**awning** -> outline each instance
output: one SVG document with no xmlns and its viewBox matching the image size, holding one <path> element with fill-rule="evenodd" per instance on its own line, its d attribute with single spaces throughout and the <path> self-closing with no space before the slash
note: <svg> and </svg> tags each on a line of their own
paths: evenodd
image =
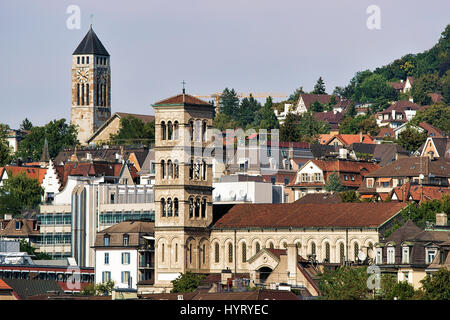
<svg viewBox="0 0 450 320">
<path fill-rule="evenodd" d="M 380 182 L 389 182 L 393 179 L 391 178 L 381 178 L 377 180 Z"/>
<path fill-rule="evenodd" d="M 155 240 L 155 238 L 151 236 L 143 236 L 144 239 L 151 240 Z"/>
</svg>

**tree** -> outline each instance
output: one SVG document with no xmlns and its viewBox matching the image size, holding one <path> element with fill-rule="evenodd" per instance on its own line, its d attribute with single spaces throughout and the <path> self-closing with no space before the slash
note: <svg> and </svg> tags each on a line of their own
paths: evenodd
<svg viewBox="0 0 450 320">
<path fill-rule="evenodd" d="M 182 274 L 176 279 L 172 281 L 173 286 L 172 293 L 183 292 L 191 292 L 197 289 L 201 282 L 205 277 L 204 275 L 199 275 L 188 271 L 188 272 Z"/>
<path fill-rule="evenodd" d="M 365 78 L 360 84 L 356 85 L 353 96 L 353 100 L 358 101 L 364 103 L 368 103 L 376 101 L 380 99 L 385 99 L 391 101 L 395 101 L 397 98 L 397 93 L 393 87 L 389 83 L 384 76 L 377 74 L 371 74 Z"/>
<path fill-rule="evenodd" d="M 450 300 L 450 271 L 443 267 L 439 270 L 431 275 L 429 274 L 421 281 L 422 287 L 424 294 L 423 298 L 427 300 Z"/>
<path fill-rule="evenodd" d="M 239 107 L 238 113 L 238 123 L 240 127 L 245 129 L 249 127 L 253 123 L 255 115 L 261 109 L 261 105 L 251 94 L 247 99 L 247 97 L 243 99 Z M 259 126 L 259 124 L 256 125 Z"/>
<path fill-rule="evenodd" d="M 407 126 L 407 128 L 401 132 L 398 136 L 397 143 L 409 151 L 415 151 L 425 142 L 427 138 L 427 134 L 425 131 L 421 132 L 409 126 Z"/>
<path fill-rule="evenodd" d="M 313 143 L 318 140 L 320 134 L 329 132 L 329 125 L 321 121 L 317 121 L 313 116 L 312 112 L 305 112 L 300 115 L 296 114 L 288 113 L 284 122 L 280 127 L 280 138 L 282 141 L 295 142 L 308 142 Z"/>
<path fill-rule="evenodd" d="M 442 90 L 443 100 L 446 105 L 450 105 L 450 70 L 448 70 L 445 75 L 441 78 L 442 86 Z"/>
<path fill-rule="evenodd" d="M 222 113 L 226 115 L 231 119 L 236 121 L 239 120 L 239 98 L 236 93 L 234 89 L 229 90 L 228 88 L 225 88 L 220 97 L 220 113 Z"/>
<path fill-rule="evenodd" d="M 411 94 L 415 103 L 422 105 L 428 105 L 431 103 L 431 99 L 428 95 L 428 93 L 438 92 L 442 92 L 442 85 L 439 78 L 437 74 L 426 74 L 414 80 L 411 90 Z"/>
<path fill-rule="evenodd" d="M 325 185 L 325 190 L 328 192 L 333 192 L 331 193 L 337 192 L 335 193 L 341 192 L 345 190 L 345 188 L 342 184 L 336 171 L 334 171 L 330 176 L 328 180 Z"/>
<path fill-rule="evenodd" d="M 12 213 L 17 215 L 21 213 L 22 210 L 27 209 L 35 209 L 41 202 L 41 198 L 44 194 L 44 190 L 39 184 L 38 180 L 29 178 L 24 172 L 12 176 L 11 172 L 8 172 L 8 179 L 4 180 L 4 184 L 0 189 L 0 213 Z"/>
<path fill-rule="evenodd" d="M 397 282 L 397 275 L 385 274 L 381 277 L 381 289 L 379 293 L 378 298 L 384 300 L 394 300 L 394 298 L 398 300 L 408 300 L 413 299 L 415 292 L 414 287 L 405 281 Z"/>
<path fill-rule="evenodd" d="M 406 221 L 410 218 L 418 227 L 425 227 L 428 222 L 436 222 L 436 213 L 444 212 L 450 215 L 450 195 L 443 195 L 441 199 L 436 199 L 428 201 L 421 202 L 421 204 L 417 205 L 413 203 L 401 210 L 402 220 Z"/>
<path fill-rule="evenodd" d="M 224 113 L 219 113 L 214 117 L 213 122 L 213 127 L 221 131 L 223 131 L 227 129 L 233 129 L 237 128 L 238 124 L 229 116 Z"/>
<path fill-rule="evenodd" d="M 285 119 L 283 124 L 280 127 L 280 137 L 281 141 L 285 141 L 289 142 L 291 141 L 295 142 L 299 142 L 301 138 L 301 136 L 297 127 L 297 124 L 300 119 L 300 116 L 296 114 L 290 113 L 288 113 Z"/>
<path fill-rule="evenodd" d="M 33 126 L 31 122 L 30 122 L 28 118 L 25 118 L 22 122 L 19 129 L 21 130 L 25 130 L 30 131 Z"/>
<path fill-rule="evenodd" d="M 279 123 L 277 118 L 274 113 L 273 108 L 272 98 L 270 96 L 268 97 L 267 97 L 266 101 L 262 109 L 262 119 L 259 125 L 260 129 L 267 129 L 267 130 L 279 128 Z"/>
<path fill-rule="evenodd" d="M 313 112 L 323 112 L 324 110 L 324 105 L 323 105 L 318 101 L 314 101 L 311 105 L 310 111 L 311 110 Z"/>
<path fill-rule="evenodd" d="M 92 283 L 85 287 L 80 293 L 80 295 L 89 296 L 99 295 L 106 296 L 111 294 L 113 289 L 115 285 L 114 281 L 110 280 L 110 281 L 102 283 L 100 283 L 96 285 Z"/>
<path fill-rule="evenodd" d="M 3 166 L 9 163 L 11 159 L 12 151 L 7 140 L 6 141 L 8 130 L 9 132 L 9 126 L 5 124 L 0 124 L 0 166 Z"/>
<path fill-rule="evenodd" d="M 339 196 L 342 202 L 346 203 L 347 202 L 361 202 L 360 196 L 359 195 L 356 191 L 352 190 L 347 190 L 349 191 L 345 191 L 339 192 Z"/>
<path fill-rule="evenodd" d="M 310 93 L 315 94 L 326 94 L 325 85 L 325 84 L 323 80 L 320 76 L 316 83 L 314 87 L 314 90 Z"/>
<path fill-rule="evenodd" d="M 54 120 L 41 127 L 36 126 L 32 127 L 29 134 L 19 143 L 16 157 L 25 160 L 35 161 L 40 160 L 44 144 L 45 138 L 48 140 L 49 153 L 51 158 L 55 158 L 62 149 L 71 147 L 78 143 L 77 138 L 77 131 L 76 126 L 66 123 L 66 119 L 61 119 L 59 120 Z"/>
<path fill-rule="evenodd" d="M 21 252 L 25 252 L 31 256 L 35 256 L 35 260 L 52 260 L 51 256 L 46 253 L 36 252 L 36 248 L 33 247 L 29 242 L 24 239 L 21 239 L 20 242 L 20 250 Z"/>
<path fill-rule="evenodd" d="M 155 135 L 155 125 L 154 121 L 146 123 L 139 119 L 135 117 L 131 116 L 127 116 L 120 119 L 120 129 L 118 133 L 110 135 L 110 140 L 112 144 L 119 145 L 138 145 L 143 144 L 149 146 L 154 143 Z"/>
<path fill-rule="evenodd" d="M 288 101 L 288 102 L 293 103 L 297 102 L 301 94 L 305 93 L 302 86 L 301 86 L 295 90 L 294 93 L 289 96 Z"/>
<path fill-rule="evenodd" d="M 319 275 L 319 288 L 322 294 L 322 299 L 329 300 L 361 300 L 370 298 L 370 294 L 367 285 L 367 280 L 369 276 L 366 267 L 358 267 L 342 266 L 333 271 L 326 269 L 323 273 Z"/>
<path fill-rule="evenodd" d="M 379 133 L 380 129 L 377 124 L 375 117 L 371 115 L 361 115 L 354 117 L 347 114 L 340 124 L 339 129 L 340 133 L 345 134 L 357 134 L 360 132 L 366 133 L 374 136 Z"/>
<path fill-rule="evenodd" d="M 443 103 L 439 103 L 433 105 L 429 107 L 418 111 L 417 113 L 411 121 L 412 124 L 417 125 L 421 122 L 426 122 L 446 132 L 450 132 L 450 107 Z"/>
</svg>

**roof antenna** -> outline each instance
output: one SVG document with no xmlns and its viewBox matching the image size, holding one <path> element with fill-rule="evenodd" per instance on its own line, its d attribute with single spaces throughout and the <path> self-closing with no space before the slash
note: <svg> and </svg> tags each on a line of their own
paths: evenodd
<svg viewBox="0 0 450 320">
<path fill-rule="evenodd" d="M 94 15 L 92 12 L 90 15 L 90 23 L 91 21 L 90 25 L 90 29 L 92 29 L 94 17 Z"/>
<path fill-rule="evenodd" d="M 183 80 L 181 83 L 183 87 L 182 90 L 183 98 L 183 102 L 185 102 L 185 86 L 186 82 Z"/>
</svg>

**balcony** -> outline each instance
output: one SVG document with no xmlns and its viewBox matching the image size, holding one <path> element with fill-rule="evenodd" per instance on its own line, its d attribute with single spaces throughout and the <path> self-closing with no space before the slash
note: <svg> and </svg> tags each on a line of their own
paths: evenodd
<svg viewBox="0 0 450 320">
<path fill-rule="evenodd" d="M 142 261 L 139 264 L 139 268 L 142 269 L 153 269 L 154 267 L 154 262 Z"/>
</svg>

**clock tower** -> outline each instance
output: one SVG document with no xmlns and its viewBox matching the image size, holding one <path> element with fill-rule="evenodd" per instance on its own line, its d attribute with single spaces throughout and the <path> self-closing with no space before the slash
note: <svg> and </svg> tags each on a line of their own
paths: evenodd
<svg viewBox="0 0 450 320">
<path fill-rule="evenodd" d="M 110 94 L 111 83 L 110 56 L 93 30 L 91 25 L 89 31 L 73 53 L 72 58 L 72 94 L 71 123 L 77 126 L 78 134 L 78 141 L 83 145 L 87 144 L 88 138 L 105 122 L 111 117 L 111 92 Z"/>
</svg>

